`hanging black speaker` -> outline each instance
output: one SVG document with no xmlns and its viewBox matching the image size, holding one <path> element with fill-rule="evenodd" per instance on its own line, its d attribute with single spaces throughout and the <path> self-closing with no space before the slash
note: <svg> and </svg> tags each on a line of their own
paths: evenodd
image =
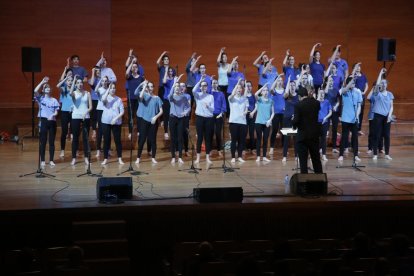
<svg viewBox="0 0 414 276">
<path fill-rule="evenodd" d="M 379 38 L 378 40 L 377 53 L 377 61 L 395 61 L 396 59 L 396 39 L 384 38 Z"/>
<path fill-rule="evenodd" d="M 22 72 L 41 72 L 41 48 L 27 47 L 22 47 Z"/>
</svg>

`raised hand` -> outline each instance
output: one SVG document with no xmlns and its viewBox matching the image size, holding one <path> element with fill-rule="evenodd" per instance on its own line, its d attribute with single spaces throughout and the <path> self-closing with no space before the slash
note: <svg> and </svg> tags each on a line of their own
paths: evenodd
<svg viewBox="0 0 414 276">
<path fill-rule="evenodd" d="M 133 51 L 132 47 L 129 51 L 129 56 L 132 56 L 133 55 Z"/>
</svg>

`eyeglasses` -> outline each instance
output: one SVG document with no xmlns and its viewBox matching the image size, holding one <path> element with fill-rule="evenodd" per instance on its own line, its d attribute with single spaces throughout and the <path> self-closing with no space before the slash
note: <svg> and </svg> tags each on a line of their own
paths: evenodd
<svg viewBox="0 0 414 276">
<path fill-rule="evenodd" d="M 207 87 L 207 85 L 201 85 L 201 87 Z"/>
</svg>

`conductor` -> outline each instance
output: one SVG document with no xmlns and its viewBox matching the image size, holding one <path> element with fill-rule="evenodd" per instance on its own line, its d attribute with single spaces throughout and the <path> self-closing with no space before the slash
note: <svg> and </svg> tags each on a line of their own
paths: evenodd
<svg viewBox="0 0 414 276">
<path fill-rule="evenodd" d="M 318 115 L 320 108 L 320 104 L 313 96 L 314 92 L 314 88 L 309 86 L 305 89 L 300 89 L 298 93 L 300 101 L 295 107 L 294 114 L 292 121 L 293 128 L 298 130 L 296 138 L 297 148 L 299 159 L 301 173 L 308 173 L 308 168 L 307 161 L 309 152 L 313 164 L 314 172 L 317 173 L 323 173 L 319 153 L 319 137 L 321 125 L 318 122 Z"/>
</svg>

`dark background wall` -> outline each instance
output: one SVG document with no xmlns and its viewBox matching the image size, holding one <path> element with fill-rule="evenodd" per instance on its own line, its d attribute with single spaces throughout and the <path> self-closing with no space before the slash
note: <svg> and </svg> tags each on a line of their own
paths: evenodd
<svg viewBox="0 0 414 276">
<path fill-rule="evenodd" d="M 414 59 L 414 2 L 407 0 L 396 0 L 391 2 L 383 0 L 369 1 L 344 0 L 340 1 L 316 0 L 311 2 L 302 0 L 259 0 L 255 1 L 239 0 L 212 0 L 208 1 L 194 0 L 171 1 L 163 0 L 142 1 L 126 0 L 75 0 L 71 1 L 55 0 L 17 0 L 0 2 L 0 80 L 2 85 L 0 107 L 0 116 L 12 116 L 13 120 L 1 120 L 0 129 L 9 128 L 13 125 L 30 122 L 31 90 L 31 73 L 21 73 L 21 46 L 42 47 L 42 72 L 35 75 L 37 83 L 45 75 L 50 76 L 52 85 L 56 83 L 66 63 L 66 58 L 75 53 L 81 56 L 81 65 L 90 71 L 103 50 L 119 80 L 118 93 L 123 96 L 124 63 L 130 47 L 134 49 L 144 67 L 148 79 L 157 82 L 156 60 L 164 49 L 170 52 L 172 65 L 177 65 L 179 72 L 184 72 L 185 64 L 193 51 L 202 54 L 201 62 L 205 63 L 209 74 L 217 76 L 216 59 L 220 48 L 226 45 L 229 58 L 239 55 L 239 63 L 249 79 L 256 85 L 257 81 L 257 72 L 251 64 L 263 49 L 272 57 L 279 72 L 286 49 L 290 49 L 297 62 L 306 62 L 311 48 L 315 42 L 322 42 L 322 60 L 326 62 L 336 44 L 342 44 L 342 55 L 351 64 L 362 61 L 363 71 L 367 74 L 370 84 L 375 79 L 382 63 L 376 61 L 377 39 L 381 37 L 397 38 L 397 60 L 389 78 L 389 87 L 401 104 L 396 106 L 396 115 L 413 118 L 403 104 L 413 100 L 410 77 L 411 67 L 409 63 Z M 57 88 L 53 93 L 57 98 Z"/>
</svg>

